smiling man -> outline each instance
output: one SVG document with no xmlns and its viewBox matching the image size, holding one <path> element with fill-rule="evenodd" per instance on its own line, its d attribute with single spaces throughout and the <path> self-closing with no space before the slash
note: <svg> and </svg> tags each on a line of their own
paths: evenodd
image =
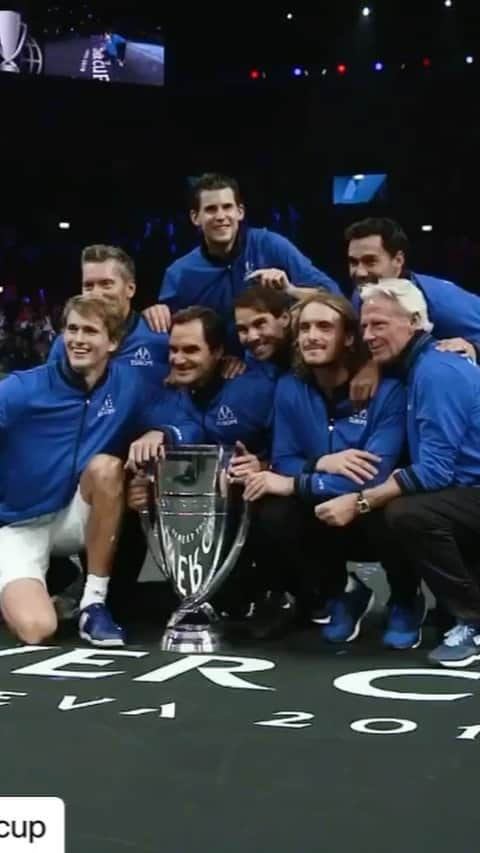
<svg viewBox="0 0 480 853">
<path fill-rule="evenodd" d="M 56 612 L 46 589 L 45 579 L 51 554 L 72 555 L 86 547 L 88 572 L 80 604 L 79 625 L 80 636 L 95 646 L 125 645 L 125 631 L 114 622 L 105 603 L 124 505 L 124 457 L 137 458 L 136 438 L 153 429 L 147 448 L 155 458 L 165 444 L 201 440 L 201 432 L 176 405 L 172 408 L 168 394 L 147 379 L 147 375 L 112 358 L 120 343 L 124 321 L 116 305 L 95 297 L 75 296 L 67 303 L 64 314 L 65 359 L 30 370 L 11 374 L 0 386 L 0 608 L 7 624 L 22 642 L 39 644 L 56 631 Z"/>
<path fill-rule="evenodd" d="M 157 331 L 169 331 L 172 313 L 192 305 L 206 305 L 221 315 L 227 325 L 227 350 L 234 353 L 240 352 L 235 331 L 233 305 L 235 297 L 256 281 L 265 286 L 284 290 L 293 302 L 307 294 L 306 288 L 322 288 L 339 293 L 338 285 L 325 273 L 320 270 L 287 239 L 281 235 L 264 228 L 253 228 L 244 224 L 245 210 L 236 179 L 216 174 L 205 174 L 197 181 L 192 195 L 190 217 L 201 236 L 201 245 L 175 261 L 166 271 L 159 293 L 159 304 L 151 307 L 144 312 L 151 327 Z"/>
<path fill-rule="evenodd" d="M 274 377 L 290 369 L 293 355 L 292 317 L 290 310 L 290 300 L 284 292 L 265 288 L 260 285 L 254 285 L 239 295 L 235 301 L 235 324 L 240 343 L 245 351 L 247 364 L 264 368 Z"/>
<path fill-rule="evenodd" d="M 403 625 L 413 633 L 419 630 L 421 616 L 414 605 L 420 577 L 424 578 L 439 602 L 456 620 L 456 626 L 445 635 L 444 642 L 429 654 L 430 661 L 448 666 L 464 667 L 480 657 L 480 573 L 478 559 L 480 546 L 480 371 L 465 358 L 450 352 L 440 352 L 430 334 L 431 326 L 424 297 L 420 291 L 408 280 L 387 280 L 363 288 L 362 325 L 365 339 L 376 364 L 393 366 L 406 383 L 408 404 L 407 429 L 410 464 L 394 472 L 381 484 L 363 489 L 360 503 L 356 494 L 348 494 L 323 503 L 316 508 L 317 517 L 326 524 L 341 527 L 350 524 L 357 515 L 384 507 L 390 536 L 381 543 L 386 555 L 396 554 L 400 574 L 389 577 L 393 589 L 403 589 Z M 395 635 L 401 648 L 401 631 Z"/>
<path fill-rule="evenodd" d="M 84 247 L 81 257 L 82 293 L 104 299 L 108 303 L 116 306 L 124 321 L 123 333 L 115 357 L 135 367 L 153 369 L 160 379 L 167 374 L 168 349 L 168 335 L 152 332 L 143 316 L 133 310 L 132 301 L 136 292 L 136 273 L 134 260 L 119 247 L 100 244 Z M 64 338 L 60 334 L 54 342 L 49 355 L 50 362 L 60 359 L 65 355 Z"/>
</svg>

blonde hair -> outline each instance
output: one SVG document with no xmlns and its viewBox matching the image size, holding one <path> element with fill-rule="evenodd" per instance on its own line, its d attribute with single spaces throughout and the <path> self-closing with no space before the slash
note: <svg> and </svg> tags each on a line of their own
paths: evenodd
<svg viewBox="0 0 480 853">
<path fill-rule="evenodd" d="M 429 319 L 426 301 L 420 289 L 407 279 L 384 279 L 374 284 L 370 283 L 360 287 L 360 297 L 364 303 L 380 296 L 394 302 L 401 310 L 406 315 L 417 320 L 417 328 L 426 332 L 432 332 L 433 325 Z"/>
<path fill-rule="evenodd" d="M 64 308 L 62 318 L 62 327 L 65 328 L 71 311 L 75 311 L 85 318 L 94 317 L 100 320 L 106 328 L 109 340 L 115 343 L 120 343 L 125 332 L 125 319 L 118 306 L 113 303 L 111 304 L 104 300 L 98 297 L 87 295 L 76 295 L 68 300 Z"/>
</svg>

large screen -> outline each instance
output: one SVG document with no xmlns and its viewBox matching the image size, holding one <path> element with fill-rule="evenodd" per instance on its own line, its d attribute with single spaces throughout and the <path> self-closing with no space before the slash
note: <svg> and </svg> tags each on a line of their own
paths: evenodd
<svg viewBox="0 0 480 853">
<path fill-rule="evenodd" d="M 364 204 L 377 201 L 385 201 L 387 190 L 387 174 L 354 174 L 345 176 L 335 176 L 333 183 L 333 203 L 336 205 L 349 205 Z"/>
<path fill-rule="evenodd" d="M 18 11 L 0 10 L 0 72 L 76 78 L 93 81 L 163 86 L 165 82 L 165 49 L 162 41 L 156 37 L 136 37 L 127 31 L 87 31 L 84 21 L 78 29 L 73 26 L 66 31 L 59 28 L 54 36 L 44 35 L 43 41 L 38 41 L 33 27 Z"/>
<path fill-rule="evenodd" d="M 46 75 L 71 77 L 95 81 L 164 86 L 165 51 L 163 45 L 146 42 L 133 41 L 121 33 L 106 33 L 87 36 L 73 36 L 45 43 L 44 71 Z"/>
</svg>

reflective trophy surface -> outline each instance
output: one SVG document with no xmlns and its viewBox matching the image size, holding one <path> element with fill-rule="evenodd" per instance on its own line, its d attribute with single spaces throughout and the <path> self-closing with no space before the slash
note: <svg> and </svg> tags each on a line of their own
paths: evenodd
<svg viewBox="0 0 480 853">
<path fill-rule="evenodd" d="M 218 650 L 222 644 L 221 621 L 210 601 L 234 568 L 247 536 L 249 521 L 249 513 L 238 486 L 228 481 L 227 470 L 232 451 L 221 446 L 211 445 L 185 445 L 179 448 L 166 450 L 164 458 L 153 464 L 151 476 L 153 494 L 149 508 L 142 511 L 142 522 L 152 557 L 166 578 L 170 580 L 181 603 L 170 617 L 161 641 L 162 650 L 186 653 L 199 652 L 207 653 Z"/>
</svg>

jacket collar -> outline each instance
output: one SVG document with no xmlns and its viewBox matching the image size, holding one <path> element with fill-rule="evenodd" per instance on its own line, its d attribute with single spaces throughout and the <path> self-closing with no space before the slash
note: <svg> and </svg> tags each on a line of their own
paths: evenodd
<svg viewBox="0 0 480 853">
<path fill-rule="evenodd" d="M 211 254 L 208 249 L 207 245 L 202 235 L 200 247 L 200 250 L 204 258 L 211 264 L 218 267 L 228 267 L 238 258 L 243 251 L 246 244 L 247 228 L 244 224 L 240 223 L 237 237 L 233 246 L 228 255 L 221 257 Z"/>
<path fill-rule="evenodd" d="M 421 331 L 415 333 L 407 345 L 394 362 L 390 364 L 385 372 L 386 375 L 396 377 L 405 381 L 410 370 L 422 352 L 428 348 L 434 339 L 430 333 Z"/>
<path fill-rule="evenodd" d="M 55 365 L 60 376 L 69 386 L 81 391 L 92 394 L 96 389 L 105 383 L 109 375 L 109 364 L 94 386 L 88 388 L 82 375 L 74 371 L 71 367 L 66 357 L 58 361 Z"/>
<path fill-rule="evenodd" d="M 220 370 L 217 369 L 207 384 L 189 390 L 188 392 L 194 404 L 200 408 L 206 409 L 223 387 L 226 381 L 221 375 Z"/>
<path fill-rule="evenodd" d="M 130 335 L 134 331 L 138 324 L 140 320 L 140 316 L 135 310 L 131 310 L 127 317 L 125 321 L 124 332 L 124 338 Z"/>
</svg>

